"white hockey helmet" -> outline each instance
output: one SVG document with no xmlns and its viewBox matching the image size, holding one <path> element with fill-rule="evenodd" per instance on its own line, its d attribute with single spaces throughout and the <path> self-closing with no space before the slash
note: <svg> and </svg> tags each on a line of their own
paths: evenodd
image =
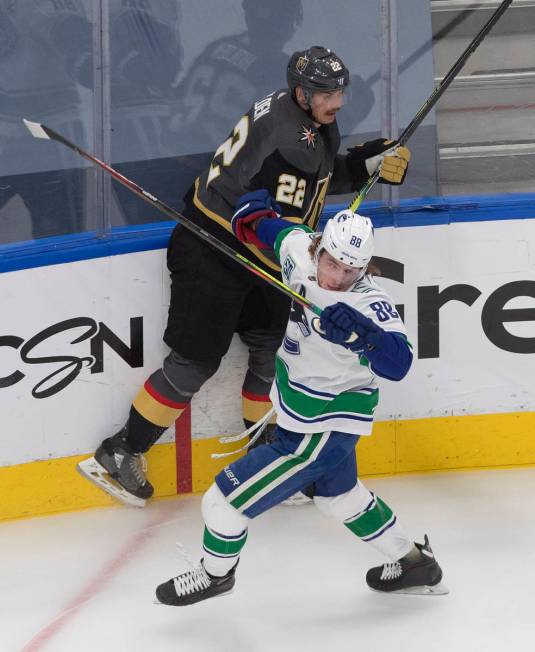
<svg viewBox="0 0 535 652">
<path fill-rule="evenodd" d="M 362 268 L 361 279 L 365 272 L 368 264 L 373 255 L 374 243 L 373 225 L 370 219 L 347 209 L 339 212 L 326 223 L 317 252 L 318 261 L 322 250 L 325 250 L 335 259 L 347 265 Z"/>
</svg>

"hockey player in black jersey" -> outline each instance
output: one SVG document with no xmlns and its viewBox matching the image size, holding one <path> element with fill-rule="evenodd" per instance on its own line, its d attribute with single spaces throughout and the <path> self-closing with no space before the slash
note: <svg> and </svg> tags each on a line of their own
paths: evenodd
<svg viewBox="0 0 535 652">
<path fill-rule="evenodd" d="M 281 208 L 283 218 L 315 229 L 327 194 L 356 192 L 378 167 L 382 183 L 403 184 L 410 156 L 406 147 L 394 147 L 383 139 L 373 140 L 339 155 L 340 137 L 335 115 L 343 106 L 345 90 L 349 82 L 349 71 L 339 57 L 327 48 L 316 46 L 292 54 L 287 67 L 287 88 L 277 90 L 255 102 L 216 151 L 210 166 L 197 178 L 185 198 L 184 216 L 272 273 L 280 272 L 274 258 L 258 243 L 243 244 L 235 238 L 230 223 L 241 195 L 266 189 L 247 210 L 273 212 L 271 196 Z M 80 471 L 96 484 L 124 502 L 142 506 L 154 491 L 144 472 L 143 455 L 181 414 L 204 383 L 216 372 L 236 332 L 249 349 L 248 367 L 242 387 L 243 417 L 249 427 L 270 409 L 268 393 L 274 377 L 274 358 L 285 331 L 290 300 L 264 282 L 178 225 L 170 238 L 167 257 L 171 278 L 171 298 L 164 340 L 171 350 L 160 368 L 149 377 L 131 404 L 129 418 L 121 431 L 103 441 L 93 457 L 79 464 Z"/>
</svg>

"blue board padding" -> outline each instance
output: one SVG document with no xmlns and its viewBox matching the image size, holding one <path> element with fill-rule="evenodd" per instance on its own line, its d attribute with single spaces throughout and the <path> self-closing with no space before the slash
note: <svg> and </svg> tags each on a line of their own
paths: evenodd
<svg viewBox="0 0 535 652">
<path fill-rule="evenodd" d="M 111 234 L 101 237 L 94 232 L 64 235 L 36 240 L 0 245 L 0 272 L 5 272 L 123 254 L 165 248 L 171 232 L 175 225 L 173 221 L 112 228 Z M 535 219 L 535 193 L 436 197 L 425 197 L 401 200 L 396 208 L 386 207 L 379 201 L 364 202 L 358 212 L 371 218 L 376 228 L 389 227 L 411 227 L 482 221 L 498 221 L 516 219 Z M 344 204 L 332 204 L 325 207 L 319 225 L 321 230 L 326 220 L 348 206 Z"/>
</svg>

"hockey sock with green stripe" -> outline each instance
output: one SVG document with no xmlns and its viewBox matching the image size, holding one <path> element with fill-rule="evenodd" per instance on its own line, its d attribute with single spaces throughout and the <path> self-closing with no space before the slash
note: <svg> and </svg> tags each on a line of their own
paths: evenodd
<svg viewBox="0 0 535 652">
<path fill-rule="evenodd" d="M 241 551 L 247 539 L 247 529 L 236 535 L 226 535 L 215 531 L 205 526 L 203 539 L 204 557 L 204 567 L 209 574 L 217 576 L 221 576 L 225 575 L 236 565 Z"/>
<path fill-rule="evenodd" d="M 397 518 L 388 505 L 378 497 L 371 493 L 371 499 L 367 507 L 355 515 L 345 520 L 344 523 L 349 530 L 358 536 L 361 540 L 366 542 L 393 561 L 398 560 L 410 551 L 414 545 L 397 522 Z"/>
</svg>

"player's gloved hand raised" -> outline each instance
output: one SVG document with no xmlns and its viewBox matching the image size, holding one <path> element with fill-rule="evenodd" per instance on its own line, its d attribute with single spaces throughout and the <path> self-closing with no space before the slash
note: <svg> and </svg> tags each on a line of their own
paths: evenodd
<svg viewBox="0 0 535 652">
<path fill-rule="evenodd" d="M 383 329 L 370 319 L 357 310 L 345 303 L 339 302 L 325 308 L 320 317 L 320 326 L 323 332 L 322 337 L 336 344 L 342 345 L 354 352 L 360 352 L 379 347 L 384 335 Z"/>
<path fill-rule="evenodd" d="M 235 212 L 231 220 L 231 227 L 235 235 L 240 242 L 253 244 L 263 249 L 267 246 L 259 240 L 255 233 L 255 227 L 254 222 L 260 218 L 280 218 L 282 213 L 282 208 L 275 201 L 267 190 L 261 189 L 244 194 L 238 199 Z"/>
<path fill-rule="evenodd" d="M 405 178 L 411 156 L 410 150 L 404 146 L 396 146 L 395 142 L 390 140 L 381 139 L 369 141 L 348 150 L 350 158 L 354 161 L 363 161 L 370 176 L 372 176 L 379 167 L 379 175 L 378 182 L 387 184 L 396 185 L 402 184 Z"/>
</svg>

